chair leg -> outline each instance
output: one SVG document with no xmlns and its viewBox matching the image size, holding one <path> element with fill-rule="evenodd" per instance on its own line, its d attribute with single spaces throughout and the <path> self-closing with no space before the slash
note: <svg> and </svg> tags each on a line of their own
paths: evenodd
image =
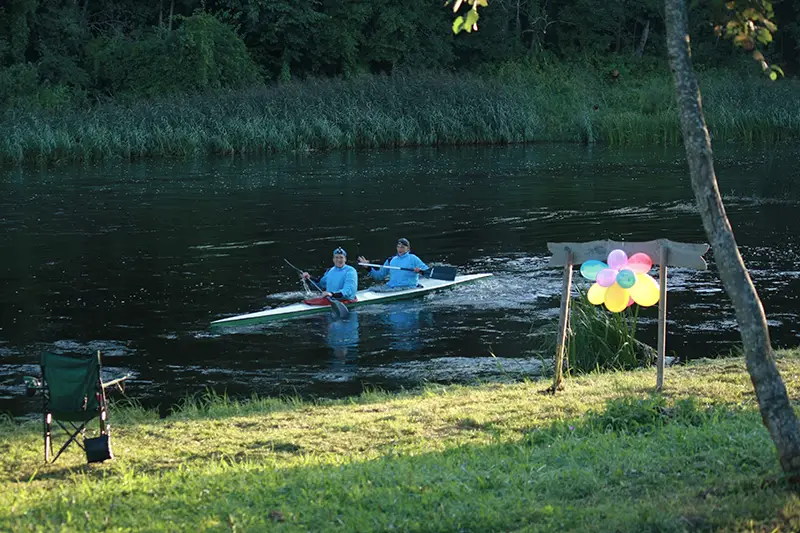
<svg viewBox="0 0 800 533">
<path fill-rule="evenodd" d="M 109 431 L 109 427 L 107 423 L 108 414 L 105 408 L 101 407 L 99 419 L 100 429 L 100 435 L 106 435 Z"/>
<path fill-rule="evenodd" d="M 84 446 L 75 439 L 79 434 L 83 434 L 85 431 L 85 423 L 83 423 L 79 426 L 72 425 L 75 431 L 72 433 L 57 420 L 56 421 L 61 427 L 69 436 L 69 437 L 52 460 L 51 462 L 54 463 L 58 458 L 66 449 L 73 441 L 81 448 L 85 450 Z"/>
<path fill-rule="evenodd" d="M 46 463 L 50 462 L 50 456 L 52 452 L 51 447 L 51 413 L 45 413 L 44 418 L 44 454 Z"/>
<path fill-rule="evenodd" d="M 100 434 L 106 436 L 109 432 L 109 426 L 107 422 L 108 416 L 107 401 L 105 393 L 105 386 L 100 379 L 98 386 L 98 392 L 97 396 L 98 400 L 99 412 Z M 98 351 L 98 358 L 100 357 L 100 353 Z"/>
</svg>

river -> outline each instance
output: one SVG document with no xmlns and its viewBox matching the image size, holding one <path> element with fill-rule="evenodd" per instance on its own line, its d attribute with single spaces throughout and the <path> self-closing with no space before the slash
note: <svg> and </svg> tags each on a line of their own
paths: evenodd
<svg viewBox="0 0 800 533">
<path fill-rule="evenodd" d="M 693 199 L 682 149 L 634 149 L 548 144 L 543 145 L 337 152 L 185 161 L 138 161 L 59 169 L 14 169 L 0 174 L 0 321 L 0 411 L 18 415 L 35 410 L 38 402 L 25 397 L 20 377 L 38 374 L 37 359 L 42 350 L 86 353 L 101 350 L 107 375 L 131 373 L 127 396 L 164 411 L 179 398 L 211 388 L 236 396 L 263 395 L 342 396 L 373 387 L 394 390 L 428 381 L 457 382 L 537 375 L 557 319 L 561 270 L 548 267 L 548 241 L 645 240 L 664 238 L 686 242 L 707 242 Z M 715 152 L 719 181 L 741 250 L 762 298 L 776 346 L 796 346 L 800 337 L 797 300 L 800 295 L 800 150 L 793 147 L 753 150 L 724 146 Z M 488 280 L 404 302 L 360 308 L 344 323 L 323 315 L 213 332 L 208 323 L 220 318 L 292 302 L 304 296 L 296 274 L 284 265 L 283 258 L 318 275 L 330 264 L 331 250 L 342 245 L 352 261 L 360 254 L 378 262 L 393 253 L 397 237 L 408 237 L 413 251 L 428 263 L 458 265 L 461 273 L 491 272 Z M 739 340 L 734 317 L 715 270 L 712 249 L 707 271 L 670 270 L 667 352 L 683 360 L 729 353 Z M 642 310 L 641 341 L 654 342 L 656 311 Z"/>
</svg>

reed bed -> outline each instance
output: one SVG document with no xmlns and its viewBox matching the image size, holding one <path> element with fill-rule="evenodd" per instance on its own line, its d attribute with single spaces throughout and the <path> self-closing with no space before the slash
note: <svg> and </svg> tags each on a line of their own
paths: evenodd
<svg viewBox="0 0 800 533">
<path fill-rule="evenodd" d="M 531 71 L 514 76 L 483 76 L 475 74 L 412 73 L 389 76 L 367 75 L 350 79 L 314 79 L 241 90 L 174 96 L 125 104 L 112 102 L 58 112 L 5 110 L 0 116 L 0 165 L 11 166 L 27 163 L 49 164 L 149 157 L 184 157 L 201 155 L 462 144 L 497 144 L 535 142 L 599 142 L 617 145 L 669 145 L 679 143 L 681 138 L 670 77 L 662 72 L 644 78 L 612 82 L 581 70 L 564 70 L 556 73 Z M 775 83 L 759 78 L 741 79 L 727 72 L 709 72 L 702 76 L 704 107 L 713 140 L 742 143 L 773 143 L 800 139 L 800 108 L 792 103 L 800 100 L 800 83 L 788 79 Z"/>
</svg>

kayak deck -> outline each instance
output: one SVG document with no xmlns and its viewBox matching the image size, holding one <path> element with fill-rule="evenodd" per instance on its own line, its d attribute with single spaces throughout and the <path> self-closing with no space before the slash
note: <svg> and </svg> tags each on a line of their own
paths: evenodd
<svg viewBox="0 0 800 533">
<path fill-rule="evenodd" d="M 482 274 L 461 275 L 456 277 L 454 281 L 420 278 L 419 283 L 421 287 L 393 292 L 377 292 L 370 289 L 361 290 L 357 292 L 357 301 L 345 304 L 348 309 L 369 304 L 409 298 L 426 294 L 433 291 L 466 283 L 492 276 L 491 272 Z M 330 306 L 309 305 L 302 302 L 213 321 L 210 326 L 236 326 L 263 322 L 329 312 Z"/>
</svg>

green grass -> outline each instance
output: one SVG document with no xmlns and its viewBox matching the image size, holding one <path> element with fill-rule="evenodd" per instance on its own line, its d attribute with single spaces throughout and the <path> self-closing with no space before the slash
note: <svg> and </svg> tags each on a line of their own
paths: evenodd
<svg viewBox="0 0 800 533">
<path fill-rule="evenodd" d="M 58 164 L 80 161 L 271 152 L 455 144 L 543 142 L 602 142 L 620 145 L 662 145 L 679 143 L 681 139 L 671 80 L 667 72 L 652 71 L 639 77 L 624 76 L 615 82 L 585 67 L 566 66 L 545 71 L 519 68 L 491 75 L 414 73 L 389 76 L 362 76 L 347 80 L 309 80 L 235 91 L 169 97 L 127 104 L 105 103 L 87 109 L 27 112 L 7 110 L 0 116 L 0 165 L 7 166 L 25 163 Z M 766 143 L 800 139 L 800 83 L 791 79 L 774 83 L 762 78 L 743 78 L 731 72 L 709 71 L 701 76 L 705 113 L 715 142 Z"/>
<path fill-rule="evenodd" d="M 539 394 L 548 383 L 487 384 L 478 386 L 436 386 L 400 394 L 372 393 L 345 400 L 310 403 L 298 400 L 254 399 L 242 403 L 218 395 L 187 401 L 176 414 L 165 419 L 133 406 L 112 411 L 114 461 L 86 466 L 79 450 L 69 451 L 53 466 L 42 465 L 40 422 L 0 424 L 0 531 L 411 531 L 796 531 L 800 523 L 800 499 L 789 491 L 780 472 L 773 445 L 761 423 L 742 358 L 698 362 L 668 370 L 664 395 L 653 395 L 654 369 L 587 375 L 568 380 L 566 390 L 555 397 Z M 779 364 L 791 396 L 796 399 L 800 383 L 800 351 L 780 353 Z"/>
</svg>

